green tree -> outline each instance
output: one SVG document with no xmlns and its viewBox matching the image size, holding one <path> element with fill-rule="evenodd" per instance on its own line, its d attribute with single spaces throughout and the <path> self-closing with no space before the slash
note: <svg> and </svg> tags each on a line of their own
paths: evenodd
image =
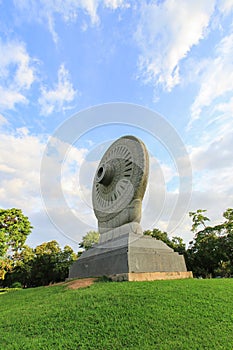
<svg viewBox="0 0 233 350">
<path fill-rule="evenodd" d="M 33 285 L 37 286 L 42 285 L 47 285 L 50 283 L 58 282 L 59 278 L 57 270 L 57 264 L 59 260 L 59 257 L 61 253 L 61 249 L 57 241 L 53 240 L 52 241 L 43 243 L 35 248 L 35 257 L 32 268 L 32 281 Z"/>
<path fill-rule="evenodd" d="M 58 281 L 63 281 L 67 278 L 69 273 L 69 269 L 72 263 L 76 260 L 77 260 L 77 254 L 75 254 L 73 250 L 70 246 L 66 245 L 63 250 L 60 253 L 58 256 L 57 263 L 55 267 L 55 271 L 56 271 L 58 277 Z"/>
<path fill-rule="evenodd" d="M 86 235 L 82 237 L 82 241 L 79 243 L 79 247 L 82 248 L 84 248 L 86 250 L 90 249 L 93 245 L 98 243 L 99 241 L 100 234 L 98 232 L 94 231 L 88 231 Z"/>
<path fill-rule="evenodd" d="M 173 249 L 180 254 L 185 255 L 186 251 L 186 247 L 184 242 L 182 238 L 177 236 L 173 236 L 171 240 L 172 246 Z"/>
<path fill-rule="evenodd" d="M 28 218 L 24 215 L 20 209 L 13 208 L 11 209 L 0 209 L 0 279 L 3 279 L 5 277 L 5 273 L 11 269 L 17 259 L 18 255 L 20 251 L 23 247 L 27 237 L 31 232 L 32 228 L 31 224 Z"/>
<path fill-rule="evenodd" d="M 233 272 L 233 209 L 228 209 L 222 214 L 225 220 L 223 223 L 213 226 L 206 226 L 205 222 L 210 220 L 202 214 L 207 210 L 199 210 L 196 213 L 191 211 L 190 216 L 193 220 L 192 231 L 196 232 L 194 240 L 190 242 L 190 245 L 186 253 L 187 268 L 193 271 L 194 275 L 206 277 L 219 275 L 230 276 Z M 198 231 L 199 226 L 204 228 Z"/>
<path fill-rule="evenodd" d="M 53 240 L 54 241 L 47 242 L 40 245 L 35 248 L 35 257 L 32 268 L 32 282 L 34 286 L 45 285 L 52 283 L 63 281 L 68 277 L 69 267 L 77 258 L 71 247 L 65 246 L 63 250 L 60 247 L 57 241 Z"/>
<path fill-rule="evenodd" d="M 225 219 L 227 219 L 223 222 L 221 230 L 220 245 L 221 249 L 225 254 L 225 259 L 223 259 L 222 264 L 222 271 L 221 275 L 225 273 L 225 276 L 232 276 L 233 274 L 233 209 L 229 208 L 223 213 L 224 220 Z"/>
<path fill-rule="evenodd" d="M 147 235 L 148 235 L 152 237 L 162 241 L 168 245 L 169 246 L 173 245 L 172 244 L 168 236 L 167 232 L 162 231 L 157 228 L 155 228 L 151 231 L 152 230 L 147 230 L 142 234 Z"/>
<path fill-rule="evenodd" d="M 232 224 L 230 225 L 232 230 L 233 228 L 233 210 L 232 208 L 229 208 L 223 213 L 223 217 L 227 220 L 224 222 L 225 226 L 226 224 L 228 228 L 229 224 Z"/>
<path fill-rule="evenodd" d="M 19 254 L 17 260 L 13 269 L 6 274 L 6 277 L 4 283 L 5 286 L 11 286 L 16 282 L 20 282 L 23 287 L 31 286 L 32 274 L 32 267 L 34 262 L 35 256 L 35 254 L 34 249 L 26 245 L 25 245 Z"/>
<path fill-rule="evenodd" d="M 8 258 L 5 257 L 5 258 L 0 257 L 0 281 L 5 279 L 5 275 L 12 270 L 12 261 Z"/>
<path fill-rule="evenodd" d="M 13 208 L 11 209 L 0 209 L 0 242 L 1 240 L 0 249 L 0 256 L 4 256 L 7 252 L 9 250 L 16 252 L 21 248 L 22 248 L 26 240 L 27 236 L 31 233 L 32 227 L 28 217 L 25 216 L 20 209 Z"/>
<path fill-rule="evenodd" d="M 20 282 L 23 287 L 32 287 L 44 285 L 51 283 L 63 281 L 68 277 L 69 268 L 72 263 L 77 259 L 77 255 L 73 251 L 71 247 L 67 246 L 62 250 L 56 241 L 49 241 L 51 242 L 46 242 L 39 245 L 34 249 L 27 246 L 23 248 L 19 255 L 17 262 L 12 271 L 7 273 L 2 285 L 9 286 L 16 282 Z"/>
<path fill-rule="evenodd" d="M 184 254 L 185 252 L 185 243 L 184 243 L 182 238 L 177 236 L 174 237 L 173 236 L 171 240 L 166 232 L 162 231 L 157 228 L 155 228 L 151 231 L 152 230 L 147 230 L 143 232 L 144 235 L 148 235 L 152 237 L 162 241 L 168 245 L 170 247 L 180 254 Z"/>
<path fill-rule="evenodd" d="M 194 232 L 196 232 L 198 227 L 201 225 L 204 226 L 205 229 L 206 227 L 205 221 L 210 221 L 209 218 L 203 215 L 206 211 L 206 210 L 199 209 L 195 212 L 189 212 L 189 216 L 191 217 L 193 222 L 191 231 Z"/>
</svg>

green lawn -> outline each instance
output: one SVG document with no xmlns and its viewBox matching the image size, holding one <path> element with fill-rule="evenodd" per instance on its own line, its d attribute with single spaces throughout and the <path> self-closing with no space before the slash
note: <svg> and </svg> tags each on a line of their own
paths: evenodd
<svg viewBox="0 0 233 350">
<path fill-rule="evenodd" d="M 22 350 L 31 349 L 134 349 L 198 349 L 233 349 L 233 279 L 194 280 L 157 281 L 149 282 L 97 283 L 86 289 L 68 290 L 63 286 L 43 287 L 32 289 L 16 291 L 0 295 L 0 349 L 18 349 Z"/>
</svg>

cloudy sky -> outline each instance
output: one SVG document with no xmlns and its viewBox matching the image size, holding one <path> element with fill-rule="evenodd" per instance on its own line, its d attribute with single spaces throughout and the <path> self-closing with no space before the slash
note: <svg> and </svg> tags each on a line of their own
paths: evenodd
<svg viewBox="0 0 233 350">
<path fill-rule="evenodd" d="M 187 243 L 192 237 L 188 212 L 200 208 L 207 209 L 212 222 L 220 222 L 223 210 L 233 206 L 233 184 L 232 180 L 233 164 L 233 124 L 232 120 L 233 100 L 233 0 L 159 0 L 155 1 L 99 0 L 0 0 L 0 208 L 21 208 L 31 221 L 34 229 L 27 242 L 33 246 L 55 238 L 62 246 L 69 243 L 76 251 L 81 237 L 89 230 L 98 228 L 92 211 L 91 188 L 96 167 L 103 153 L 115 138 L 128 134 L 134 134 L 144 141 L 150 153 L 150 180 L 143 207 L 142 225 L 145 230 L 155 227 L 168 231 L 171 236 L 180 235 Z"/>
</svg>

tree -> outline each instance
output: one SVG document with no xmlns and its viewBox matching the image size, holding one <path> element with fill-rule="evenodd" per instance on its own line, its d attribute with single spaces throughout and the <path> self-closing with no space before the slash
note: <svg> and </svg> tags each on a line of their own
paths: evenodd
<svg viewBox="0 0 233 350">
<path fill-rule="evenodd" d="M 57 270 L 59 277 L 60 281 L 63 281 L 68 277 L 69 273 L 69 269 L 70 267 L 77 258 L 78 257 L 77 254 L 75 254 L 73 250 L 70 246 L 66 245 L 60 255 L 59 264 L 57 264 Z"/>
<path fill-rule="evenodd" d="M 24 216 L 20 209 L 13 208 L 11 209 L 0 209 L 0 279 L 3 279 L 5 277 L 5 273 L 10 270 L 20 251 L 23 247 L 27 237 L 31 233 L 32 227 L 28 217 Z"/>
<path fill-rule="evenodd" d="M 14 265 L 13 269 L 6 274 L 6 277 L 4 283 L 5 286 L 11 286 L 16 282 L 20 282 L 23 287 L 31 286 L 32 274 L 32 268 L 35 257 L 35 254 L 34 249 L 26 245 L 25 245 L 18 255 L 17 260 Z"/>
<path fill-rule="evenodd" d="M 233 209 L 229 208 L 223 213 L 223 217 L 226 219 L 223 224 L 221 230 L 222 235 L 221 240 L 221 248 L 225 253 L 225 258 L 223 262 L 222 261 L 222 266 L 223 274 L 225 270 L 225 272 L 227 276 L 232 276 L 233 274 Z"/>
<path fill-rule="evenodd" d="M 82 248 L 84 248 L 86 250 L 90 249 L 93 245 L 98 243 L 99 241 L 100 234 L 98 232 L 94 231 L 88 231 L 86 235 L 82 237 L 82 241 L 79 243 L 79 247 Z"/>
<path fill-rule="evenodd" d="M 184 254 L 185 252 L 185 243 L 184 243 L 182 238 L 176 236 L 171 239 L 168 236 L 167 232 L 162 231 L 157 228 L 155 228 L 151 231 L 152 230 L 147 230 L 143 232 L 144 235 L 148 235 L 153 237 L 164 242 L 165 243 L 170 247 L 180 254 Z"/>
<path fill-rule="evenodd" d="M 185 255 L 186 249 L 185 243 L 184 242 L 182 238 L 177 236 L 173 236 L 175 237 L 172 237 L 171 244 L 172 242 L 172 247 L 174 250 L 175 251 L 179 253 L 180 254 Z"/>
<path fill-rule="evenodd" d="M 223 217 L 227 220 L 223 223 L 226 225 L 227 223 L 228 225 L 231 224 L 231 230 L 233 227 L 232 228 L 233 220 L 233 210 L 232 208 L 228 208 L 223 214 Z"/>
<path fill-rule="evenodd" d="M 57 242 L 55 240 L 43 243 L 34 248 L 35 249 L 25 246 L 20 253 L 16 264 L 11 272 L 7 273 L 3 286 L 11 286 L 15 282 L 20 282 L 23 287 L 32 287 L 44 285 L 51 283 L 63 281 L 68 277 L 69 267 L 77 258 L 71 247 L 67 246 L 62 250 Z"/>
<path fill-rule="evenodd" d="M 28 235 L 30 234 L 33 227 L 31 226 L 30 222 L 27 217 L 23 215 L 22 210 L 13 208 L 11 209 L 0 209 L 0 236 L 1 240 L 0 249 L 0 255 L 3 256 L 10 250 L 14 253 L 18 251 L 24 244 Z"/>
<path fill-rule="evenodd" d="M 203 225 L 205 229 L 206 227 L 205 222 L 208 221 L 210 221 L 209 218 L 203 215 L 206 211 L 206 210 L 199 209 L 195 212 L 189 212 L 189 216 L 193 218 L 192 219 L 193 222 L 191 231 L 196 233 L 198 226 Z"/>
<path fill-rule="evenodd" d="M 154 228 L 152 231 L 148 230 L 144 231 L 143 235 L 150 235 L 150 236 L 162 241 L 168 245 L 169 246 L 171 246 L 171 242 L 169 238 L 167 233 L 158 229 L 159 228 Z"/>
<path fill-rule="evenodd" d="M 57 241 L 53 240 L 53 241 L 43 243 L 35 248 L 35 258 L 33 262 L 32 271 L 32 282 L 34 286 L 47 285 L 51 283 L 58 282 L 64 280 L 68 275 L 68 271 L 70 264 L 74 261 L 76 257 L 73 251 L 70 247 L 66 246 L 63 252 Z"/>
<path fill-rule="evenodd" d="M 0 256 L 0 280 L 4 280 L 5 278 L 6 273 L 12 270 L 12 267 L 11 260 L 7 258 L 1 258 Z"/>
<path fill-rule="evenodd" d="M 206 277 L 219 275 L 230 276 L 233 272 L 233 209 L 228 209 L 222 214 L 225 219 L 223 223 L 213 226 L 206 226 L 205 222 L 210 220 L 202 214 L 207 210 L 198 209 L 197 212 L 191 212 L 190 215 L 193 221 L 192 230 L 196 232 L 194 239 L 190 244 L 186 254 L 187 268 L 193 271 L 194 275 Z M 198 231 L 200 224 L 204 228 Z"/>
</svg>

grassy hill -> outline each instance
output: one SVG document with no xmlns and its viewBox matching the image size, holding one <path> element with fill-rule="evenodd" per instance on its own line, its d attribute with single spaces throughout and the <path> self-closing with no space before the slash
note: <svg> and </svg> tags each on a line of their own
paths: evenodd
<svg viewBox="0 0 233 350">
<path fill-rule="evenodd" d="M 16 291 L 0 295 L 0 349 L 37 349 L 107 349 L 167 349 L 171 350 L 178 349 L 233 349 L 233 279 L 193 280 L 168 281 L 108 283 L 99 282 L 85 289 L 70 290 L 63 286 L 55 286 Z"/>
</svg>

